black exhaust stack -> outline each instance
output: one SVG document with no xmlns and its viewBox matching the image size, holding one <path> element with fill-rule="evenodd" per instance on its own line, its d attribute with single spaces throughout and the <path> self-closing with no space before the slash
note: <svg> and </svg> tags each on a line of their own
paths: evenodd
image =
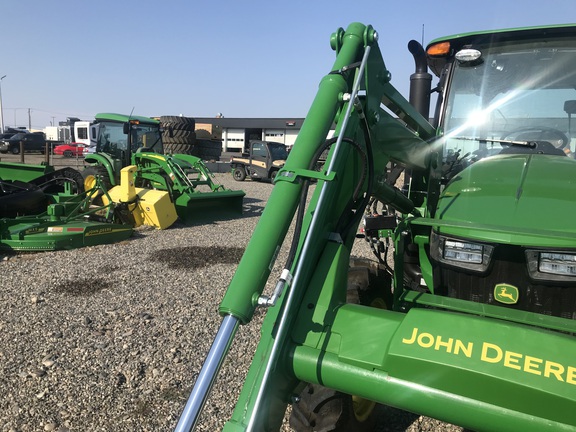
<svg viewBox="0 0 576 432">
<path fill-rule="evenodd" d="M 430 96 L 431 92 L 432 76 L 427 72 L 428 70 L 425 50 L 420 43 L 415 40 L 411 40 L 408 44 L 408 48 L 414 59 L 415 63 L 415 72 L 410 77 L 410 88 L 409 101 L 411 104 L 424 118 L 429 119 Z"/>
</svg>

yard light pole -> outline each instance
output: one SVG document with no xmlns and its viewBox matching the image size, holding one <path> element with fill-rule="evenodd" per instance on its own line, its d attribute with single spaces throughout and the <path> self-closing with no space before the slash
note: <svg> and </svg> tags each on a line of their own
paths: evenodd
<svg viewBox="0 0 576 432">
<path fill-rule="evenodd" d="M 2 100 L 1 85 L 1 81 L 7 76 L 5 75 L 1 77 L 0 78 L 0 129 L 1 133 L 4 133 L 4 128 L 3 109 Z"/>
</svg>

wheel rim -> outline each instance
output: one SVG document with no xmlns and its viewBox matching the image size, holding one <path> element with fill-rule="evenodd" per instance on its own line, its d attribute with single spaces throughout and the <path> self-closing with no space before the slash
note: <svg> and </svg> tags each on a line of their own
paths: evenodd
<svg viewBox="0 0 576 432">
<path fill-rule="evenodd" d="M 110 202 L 106 195 L 101 193 L 101 190 L 94 190 L 88 194 L 93 203 L 96 203 L 96 198 L 99 198 L 101 202 L 101 205 L 108 205 Z M 97 180 L 95 175 L 87 175 L 84 180 L 84 188 L 86 192 L 90 191 L 97 186 Z"/>
<path fill-rule="evenodd" d="M 380 297 L 378 297 L 376 298 L 370 302 L 370 306 L 375 308 L 384 309 L 388 309 L 388 307 L 384 299 Z"/>
<path fill-rule="evenodd" d="M 362 398 L 358 396 L 352 396 L 352 402 L 354 415 L 359 422 L 365 422 L 369 418 L 375 407 L 376 403 L 370 400 Z"/>
<path fill-rule="evenodd" d="M 88 175 L 84 180 L 84 185 L 85 191 L 88 191 L 92 189 L 96 186 L 96 177 L 93 175 Z"/>
</svg>

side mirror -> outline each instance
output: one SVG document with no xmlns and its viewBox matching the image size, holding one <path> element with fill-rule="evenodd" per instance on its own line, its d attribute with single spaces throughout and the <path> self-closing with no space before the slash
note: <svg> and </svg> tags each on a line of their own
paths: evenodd
<svg viewBox="0 0 576 432">
<path fill-rule="evenodd" d="M 126 136 L 129 133 L 130 127 L 129 123 L 124 123 L 123 126 L 123 132 Z"/>
<path fill-rule="evenodd" d="M 564 111 L 568 114 L 576 114 L 576 100 L 568 100 L 564 102 Z"/>
</svg>

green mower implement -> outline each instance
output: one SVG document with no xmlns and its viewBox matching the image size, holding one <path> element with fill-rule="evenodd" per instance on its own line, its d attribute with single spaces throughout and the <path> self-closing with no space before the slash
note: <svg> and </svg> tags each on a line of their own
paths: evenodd
<svg viewBox="0 0 576 432">
<path fill-rule="evenodd" d="M 0 179 L 27 182 L 35 180 L 45 175 L 52 173 L 56 171 L 52 165 L 42 164 L 30 164 L 6 162 L 0 162 Z"/>
<path fill-rule="evenodd" d="M 104 113 L 95 116 L 98 133 L 96 153 L 85 155 L 85 162 L 89 165 L 83 172 L 87 187 L 94 182 L 95 177 L 100 176 L 108 186 L 118 185 L 121 169 L 132 164 L 138 168 L 135 174 L 136 187 L 161 190 L 169 192 L 179 217 L 185 223 L 202 218 L 242 214 L 244 191 L 227 190 L 223 185 L 219 185 L 212 174 L 201 159 L 187 154 L 164 154 L 164 149 L 159 121 L 146 117 Z"/>
<path fill-rule="evenodd" d="M 96 207 L 91 205 L 92 196 L 97 193 L 109 197 L 108 193 L 97 181 L 94 188 L 80 194 L 61 194 L 59 202 L 48 204 L 44 212 L 36 215 L 0 219 L 0 250 L 30 252 L 72 249 L 89 246 L 118 242 L 129 238 L 133 232 L 134 219 L 132 213 L 134 204 L 127 203 L 118 203 L 108 199 L 108 204 Z"/>
<path fill-rule="evenodd" d="M 62 250 L 113 243 L 128 239 L 133 234 L 133 227 L 129 224 L 86 220 L 85 216 L 79 217 L 63 217 L 58 215 L 62 211 L 59 205 L 50 205 L 46 214 L 37 216 L 23 217 L 12 219 L 0 219 L 0 250 L 9 251 L 30 252 Z"/>
<path fill-rule="evenodd" d="M 28 182 L 17 180 L 0 179 L 0 250 L 17 251 L 40 251 L 69 249 L 118 242 L 130 237 L 135 227 L 146 224 L 160 229 L 169 228 L 177 219 L 176 210 L 168 192 L 134 187 L 134 177 L 137 167 L 132 165 L 122 169 L 120 185 L 108 189 L 99 176 L 95 178 L 89 190 L 78 192 L 85 187 L 81 173 L 71 169 L 41 171 L 37 170 L 38 177 L 28 176 Z M 0 174 L 5 178 L 11 174 L 10 169 L 3 171 L 0 163 Z"/>
<path fill-rule="evenodd" d="M 478 431 L 576 431 L 576 226 L 570 217 L 576 211 L 576 161 L 569 155 L 575 149 L 570 116 L 576 112 L 576 25 L 536 27 L 464 34 L 434 40 L 425 50 L 417 41 L 408 43 L 417 69 L 412 76 L 409 103 L 393 86 L 378 45 L 378 36 L 373 27 L 354 22 L 346 30 L 338 29 L 329 40 L 337 58 L 330 72 L 325 76 L 284 167 L 278 172 L 270 198 L 219 308 L 223 320 L 176 428 L 179 432 L 193 429 L 239 326 L 251 321 L 257 308 L 267 308 L 259 344 L 234 411 L 223 430 L 228 432 L 280 430 L 287 405 L 292 404 L 291 425 L 295 430 L 369 431 L 374 424 L 374 404 L 385 404 Z M 272 291 L 264 292 L 276 258 L 295 217 L 295 231 L 286 263 Z M 373 261 L 350 256 L 356 240 L 373 252 Z M 429 69 L 437 76 L 437 104 L 433 121 L 428 121 L 433 79 Z M 329 150 L 321 172 L 316 170 L 318 158 Z M 337 126 L 333 140 L 325 140 L 334 121 Z"/>
<path fill-rule="evenodd" d="M 48 204 L 74 199 L 75 195 L 83 192 L 84 188 L 82 175 L 77 171 L 71 168 L 56 169 L 49 165 L 31 165 L 20 163 L 6 163 L 0 162 L 0 218 L 34 215 L 45 212 Z"/>
</svg>

